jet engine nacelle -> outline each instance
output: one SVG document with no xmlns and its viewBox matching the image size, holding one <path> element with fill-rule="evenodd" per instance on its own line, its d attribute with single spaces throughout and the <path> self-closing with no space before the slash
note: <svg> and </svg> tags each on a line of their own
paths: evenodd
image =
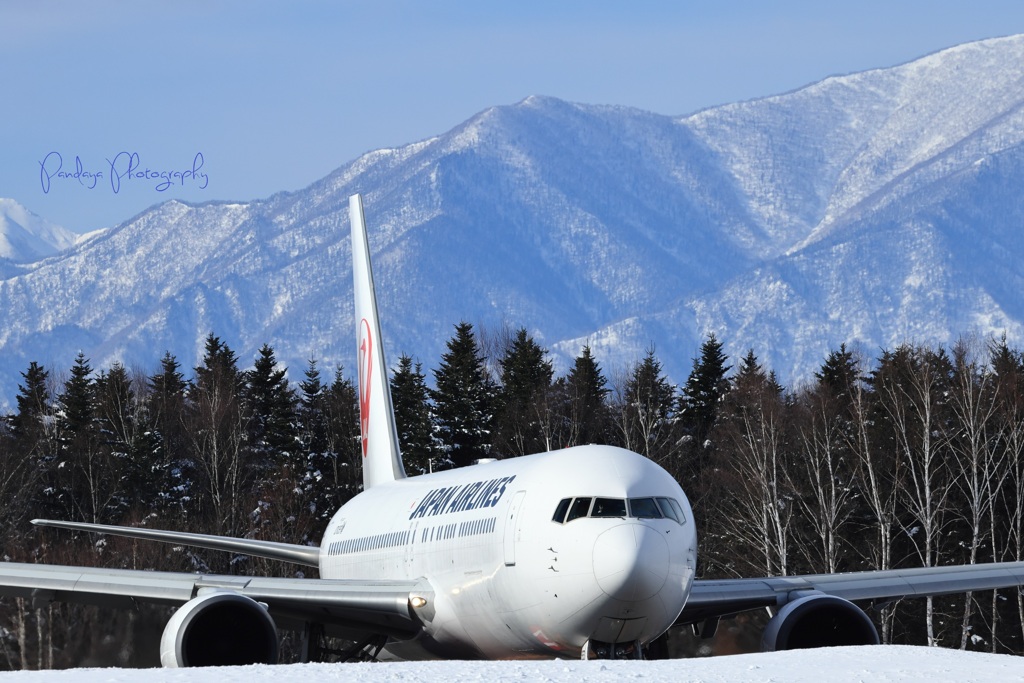
<svg viewBox="0 0 1024 683">
<path fill-rule="evenodd" d="M 272 617 L 263 605 L 247 597 L 232 592 L 214 592 L 194 598 L 176 611 L 165 627 L 161 640 L 161 663 L 165 667 L 244 665 L 260 663 L 273 664 L 278 662 L 278 633 Z"/>
<path fill-rule="evenodd" d="M 769 651 L 851 645 L 871 645 L 880 643 L 877 630 L 865 612 L 849 601 L 838 597 L 821 594 L 811 594 L 787 603 L 769 622 L 765 629 L 762 640 L 762 650 Z"/>
</svg>

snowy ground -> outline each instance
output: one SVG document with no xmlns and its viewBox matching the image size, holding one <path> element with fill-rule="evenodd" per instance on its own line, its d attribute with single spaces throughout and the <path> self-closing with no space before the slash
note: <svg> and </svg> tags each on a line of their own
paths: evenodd
<svg viewBox="0 0 1024 683">
<path fill-rule="evenodd" d="M 85 669 L 58 671 L 0 673 L 2 683 L 72 682 L 77 683 L 230 683 L 358 681 L 362 683 L 479 681 L 489 683 L 521 682 L 568 683 L 637 681 L 641 683 L 796 683 L 827 683 L 930 681 L 983 682 L 1024 681 L 1024 657 L 1017 657 L 905 646 L 885 646 L 865 648 L 841 648 L 649 662 L 540 661 L 522 662 L 450 662 L 265 666 L 172 670 Z"/>
</svg>

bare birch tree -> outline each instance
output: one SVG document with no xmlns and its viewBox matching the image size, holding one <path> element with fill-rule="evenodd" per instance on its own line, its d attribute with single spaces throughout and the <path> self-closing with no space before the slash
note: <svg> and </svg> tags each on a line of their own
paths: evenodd
<svg viewBox="0 0 1024 683">
<path fill-rule="evenodd" d="M 936 565 L 939 554 L 939 539 L 947 522 L 948 474 L 948 435 L 943 421 L 946 397 L 951 370 L 949 360 L 943 351 L 935 352 L 925 349 L 903 346 L 883 359 L 883 366 L 888 364 L 892 373 L 877 388 L 879 401 L 888 420 L 897 454 L 902 461 L 906 475 L 899 490 L 902 504 L 913 520 L 913 525 L 902 523 L 902 529 L 915 550 L 920 566 L 929 567 Z M 934 598 L 928 596 L 926 600 L 925 626 L 928 646 L 938 645 Z"/>
<path fill-rule="evenodd" d="M 954 367 L 950 396 L 954 432 L 950 436 L 951 464 L 954 470 L 950 479 L 960 494 L 961 505 L 957 506 L 961 511 L 969 534 L 967 544 L 967 563 L 976 564 L 983 541 L 991 541 L 992 561 L 998 560 L 993 536 L 994 522 L 991 517 L 999 490 L 1006 475 L 1004 453 L 996 446 L 1000 442 L 999 427 L 995 418 L 996 406 L 992 399 L 993 377 L 979 362 L 962 340 L 954 349 Z M 981 638 L 972 632 L 971 620 L 974 606 L 973 592 L 966 592 L 960 632 L 960 649 L 965 649 L 971 638 Z M 997 605 L 993 604 L 990 638 L 995 639 L 998 615 Z"/>
<path fill-rule="evenodd" d="M 849 438 L 849 421 L 841 409 L 840 399 L 826 387 L 820 384 L 812 390 L 804 393 L 802 398 L 803 418 L 799 427 L 799 440 L 802 465 L 802 479 L 806 484 L 804 494 L 798 498 L 806 522 L 816 542 L 804 551 L 814 571 L 839 572 L 845 528 L 853 512 L 852 502 L 856 492 L 853 483 L 853 462 L 848 450 Z"/>
<path fill-rule="evenodd" d="M 737 377 L 733 388 L 727 396 L 723 428 L 728 457 L 721 460 L 731 490 L 728 495 L 730 505 L 717 520 L 728 528 L 730 535 L 761 556 L 761 568 L 768 576 L 787 575 L 789 571 L 793 519 L 798 505 L 790 471 L 791 463 L 785 436 L 785 402 L 777 388 L 758 366 Z"/>
</svg>

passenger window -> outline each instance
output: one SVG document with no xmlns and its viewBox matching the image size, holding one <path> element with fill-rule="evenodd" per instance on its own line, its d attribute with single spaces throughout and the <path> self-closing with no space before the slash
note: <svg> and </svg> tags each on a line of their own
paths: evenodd
<svg viewBox="0 0 1024 683">
<path fill-rule="evenodd" d="M 638 518 L 659 519 L 663 516 L 653 498 L 635 498 L 629 500 L 630 516 Z"/>
<path fill-rule="evenodd" d="M 591 517 L 626 517 L 626 507 L 625 500 L 621 499 L 614 499 L 596 498 Z"/>
<path fill-rule="evenodd" d="M 661 509 L 665 515 L 673 519 L 680 524 L 684 524 L 686 520 L 681 505 L 675 500 L 670 498 L 660 497 L 657 500 Z"/>
<path fill-rule="evenodd" d="M 586 517 L 589 511 L 591 502 L 591 498 L 576 498 L 572 503 L 570 507 L 566 522 L 572 521 L 578 518 Z"/>
<path fill-rule="evenodd" d="M 553 517 L 552 521 L 559 523 L 564 523 L 566 512 L 567 512 L 572 499 L 567 497 L 559 502 Z"/>
</svg>

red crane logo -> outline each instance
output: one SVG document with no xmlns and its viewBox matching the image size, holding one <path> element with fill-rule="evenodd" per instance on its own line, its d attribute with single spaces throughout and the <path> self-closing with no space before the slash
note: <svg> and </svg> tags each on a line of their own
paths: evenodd
<svg viewBox="0 0 1024 683">
<path fill-rule="evenodd" d="M 367 457 L 368 447 L 368 433 L 371 402 L 370 401 L 370 391 L 372 367 L 372 335 L 367 320 L 363 318 L 359 327 L 359 366 L 358 370 L 359 378 L 359 407 L 362 449 L 363 457 Z"/>
</svg>

